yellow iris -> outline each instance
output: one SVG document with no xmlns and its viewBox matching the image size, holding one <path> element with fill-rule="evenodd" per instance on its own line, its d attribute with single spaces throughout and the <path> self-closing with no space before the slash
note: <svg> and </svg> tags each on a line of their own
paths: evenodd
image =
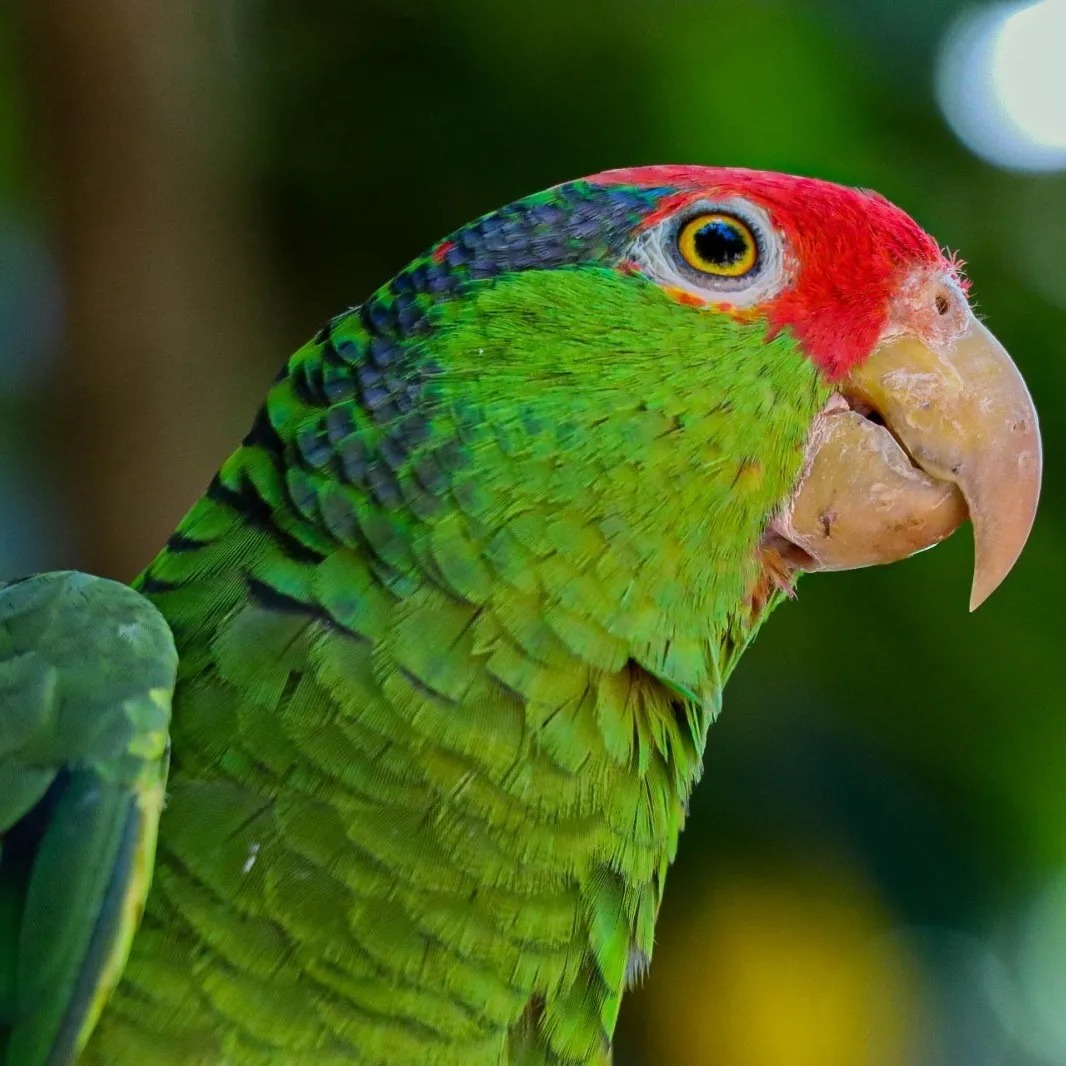
<svg viewBox="0 0 1066 1066">
<path fill-rule="evenodd" d="M 701 272 L 721 277 L 743 277 L 755 267 L 758 256 L 758 245 L 749 226 L 736 217 L 725 213 L 707 213 L 693 218 L 683 226 L 677 238 L 679 251 L 687 264 Z"/>
</svg>

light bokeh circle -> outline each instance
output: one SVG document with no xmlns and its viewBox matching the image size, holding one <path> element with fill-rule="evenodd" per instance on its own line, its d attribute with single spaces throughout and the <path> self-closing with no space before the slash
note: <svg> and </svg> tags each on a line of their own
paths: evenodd
<svg viewBox="0 0 1066 1066">
<path fill-rule="evenodd" d="M 975 154 L 1001 167 L 1022 170 L 1066 170 L 1066 0 L 1040 0 L 1034 3 L 996 3 L 963 12 L 946 35 L 937 64 L 936 89 L 939 104 L 956 134 Z"/>
</svg>

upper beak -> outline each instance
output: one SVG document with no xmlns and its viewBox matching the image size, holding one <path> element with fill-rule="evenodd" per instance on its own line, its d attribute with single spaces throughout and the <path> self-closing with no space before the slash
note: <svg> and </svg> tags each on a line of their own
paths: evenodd
<svg viewBox="0 0 1066 1066">
<path fill-rule="evenodd" d="M 970 609 L 975 609 L 1004 579 L 1022 550 L 1034 520 L 1041 480 L 1041 446 L 1037 416 L 1023 378 L 995 337 L 966 309 L 961 327 L 941 343 L 927 343 L 911 332 L 887 337 L 839 387 L 839 393 L 817 419 L 809 440 L 807 468 L 785 512 L 775 522 L 773 529 L 811 556 L 806 569 L 843 569 L 896 560 L 939 542 L 969 516 L 975 534 L 975 563 Z"/>
</svg>

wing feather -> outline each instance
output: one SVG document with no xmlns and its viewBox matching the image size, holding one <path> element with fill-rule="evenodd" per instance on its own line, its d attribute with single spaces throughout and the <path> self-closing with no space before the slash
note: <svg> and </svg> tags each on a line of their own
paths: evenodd
<svg viewBox="0 0 1066 1066">
<path fill-rule="evenodd" d="M 75 572 L 37 575 L 0 588 L 0 1063 L 22 1066 L 60 1066 L 75 1061 L 122 972 L 149 887 L 167 770 L 170 711 L 177 661 L 171 632 L 159 612 L 142 596 L 125 585 Z"/>
</svg>

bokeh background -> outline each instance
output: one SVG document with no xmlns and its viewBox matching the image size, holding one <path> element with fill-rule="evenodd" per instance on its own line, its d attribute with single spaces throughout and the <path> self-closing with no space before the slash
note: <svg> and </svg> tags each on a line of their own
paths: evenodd
<svg viewBox="0 0 1066 1066">
<path fill-rule="evenodd" d="M 1066 1063 L 1066 622 L 1063 611 L 1066 441 L 1059 402 L 1066 389 L 1066 4 L 964 6 L 949 0 L 536 0 L 300 0 L 8 0 L 0 6 L 0 577 L 70 565 L 128 579 L 147 561 L 247 425 L 275 369 L 327 316 L 360 299 L 430 242 L 471 217 L 541 186 L 611 166 L 655 162 L 729 163 L 794 171 L 880 189 L 966 258 L 979 306 L 1023 369 L 1043 418 L 1047 463 L 1044 499 L 1030 545 L 1010 580 L 974 617 L 965 613 L 972 548 L 967 535 L 893 568 L 811 578 L 766 629 L 732 681 L 668 890 L 651 977 L 624 1005 L 617 1066 L 1034 1066 Z"/>
</svg>

